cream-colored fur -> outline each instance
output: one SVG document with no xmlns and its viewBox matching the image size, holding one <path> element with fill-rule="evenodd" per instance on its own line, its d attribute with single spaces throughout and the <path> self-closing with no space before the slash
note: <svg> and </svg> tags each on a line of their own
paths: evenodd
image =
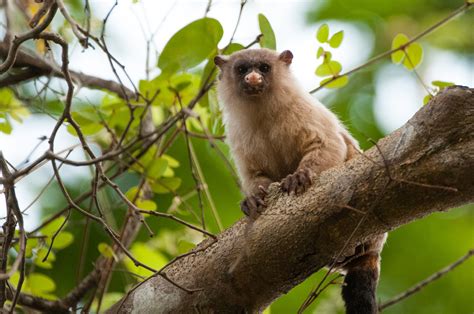
<svg viewBox="0 0 474 314">
<path fill-rule="evenodd" d="M 223 69 L 218 86 L 218 92 L 223 112 L 228 141 L 241 178 L 244 191 L 247 196 L 257 193 L 259 184 L 266 188 L 271 182 L 279 181 L 296 170 L 306 168 L 317 174 L 352 157 L 358 145 L 333 113 L 312 97 L 298 85 L 287 64 L 278 59 L 279 53 L 266 49 L 240 51 L 230 56 Z M 265 60 L 272 65 L 269 90 L 261 96 L 250 97 L 239 92 L 231 66 L 241 58 L 255 58 Z"/>
</svg>

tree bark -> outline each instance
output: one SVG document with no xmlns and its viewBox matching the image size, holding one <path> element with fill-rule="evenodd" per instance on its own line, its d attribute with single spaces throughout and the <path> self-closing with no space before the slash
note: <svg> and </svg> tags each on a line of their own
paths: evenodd
<svg viewBox="0 0 474 314">
<path fill-rule="evenodd" d="M 190 294 L 157 275 L 150 277 L 133 289 L 120 301 L 111 308 L 110 313 L 228 313 L 257 312 L 262 310 L 277 298 L 332 261 L 347 244 L 344 254 L 350 254 L 356 245 L 371 237 L 388 231 L 437 211 L 442 211 L 474 201 L 474 89 L 456 86 L 444 90 L 418 112 L 402 127 L 378 142 L 377 146 L 340 166 L 331 169 L 314 178 L 315 184 L 301 196 L 286 196 L 279 192 L 278 184 L 271 185 L 267 210 L 251 225 L 248 218 L 242 219 L 218 236 L 218 240 L 207 248 L 211 240 L 204 241 L 196 247 L 197 252 L 180 259 L 165 269 L 164 273 L 176 283 L 188 289 L 202 289 Z M 365 220 L 350 237 L 361 219 Z"/>
</svg>

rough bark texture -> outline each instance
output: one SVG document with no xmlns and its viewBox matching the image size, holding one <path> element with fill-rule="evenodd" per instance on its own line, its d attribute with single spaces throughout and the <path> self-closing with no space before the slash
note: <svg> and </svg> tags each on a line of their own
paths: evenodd
<svg viewBox="0 0 474 314">
<path fill-rule="evenodd" d="M 249 220 L 244 218 L 218 236 L 218 241 L 205 250 L 182 258 L 167 268 L 165 272 L 173 281 L 189 289 L 203 289 L 197 292 L 188 293 L 167 282 L 160 276 L 151 277 L 137 287 L 109 311 L 123 313 L 229 313 L 254 312 L 262 310 L 274 300 L 332 261 L 347 241 L 358 222 L 365 215 L 342 206 L 346 205 L 368 212 L 363 223 L 349 242 L 347 254 L 359 243 L 371 236 L 383 233 L 437 211 L 442 211 L 474 201 L 474 90 L 463 87 L 448 88 L 438 95 L 401 128 L 379 141 L 378 145 L 384 156 L 393 180 L 389 178 L 382 156 L 375 147 L 358 157 L 340 166 L 322 173 L 307 192 L 298 197 L 281 195 L 276 184 L 271 185 L 267 211 L 245 232 Z M 399 180 L 412 181 L 425 184 L 452 187 L 458 191 L 404 182 Z M 204 247 L 210 242 L 204 241 L 197 249 Z"/>
</svg>

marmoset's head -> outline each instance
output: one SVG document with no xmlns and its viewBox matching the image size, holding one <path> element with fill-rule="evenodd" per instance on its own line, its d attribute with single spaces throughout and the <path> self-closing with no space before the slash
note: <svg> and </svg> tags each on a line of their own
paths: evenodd
<svg viewBox="0 0 474 314">
<path fill-rule="evenodd" d="M 240 96 L 257 98 L 264 95 L 272 89 L 281 77 L 286 77 L 288 72 L 288 68 L 292 61 L 293 55 L 288 49 L 279 54 L 273 50 L 265 49 L 248 49 L 236 52 L 228 56 L 219 55 L 214 58 L 215 64 L 219 67 L 221 72 L 219 76 L 220 84 L 224 85 L 226 90 Z"/>
</svg>

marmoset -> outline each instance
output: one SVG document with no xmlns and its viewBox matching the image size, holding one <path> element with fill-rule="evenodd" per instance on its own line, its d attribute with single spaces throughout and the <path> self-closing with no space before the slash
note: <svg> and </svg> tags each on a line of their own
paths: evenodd
<svg viewBox="0 0 474 314">
<path fill-rule="evenodd" d="M 227 56 L 217 55 L 214 60 L 220 70 L 217 90 L 223 113 L 223 119 L 231 152 L 236 164 L 246 198 L 241 202 L 241 209 L 254 220 L 265 208 L 266 189 L 272 182 L 279 182 L 283 192 L 297 194 L 303 193 L 311 184 L 311 178 L 325 170 L 349 160 L 357 154 L 359 149 L 357 141 L 353 138 L 334 114 L 301 88 L 290 71 L 293 56 L 289 49 L 280 53 L 267 49 L 246 49 Z M 346 272 L 342 293 L 346 306 L 346 312 L 350 314 L 370 314 L 378 312 L 375 294 L 380 268 L 380 253 L 387 235 L 381 235 L 362 245 L 356 249 L 357 255 L 347 259 L 349 263 L 341 264 L 342 270 Z"/>
</svg>

